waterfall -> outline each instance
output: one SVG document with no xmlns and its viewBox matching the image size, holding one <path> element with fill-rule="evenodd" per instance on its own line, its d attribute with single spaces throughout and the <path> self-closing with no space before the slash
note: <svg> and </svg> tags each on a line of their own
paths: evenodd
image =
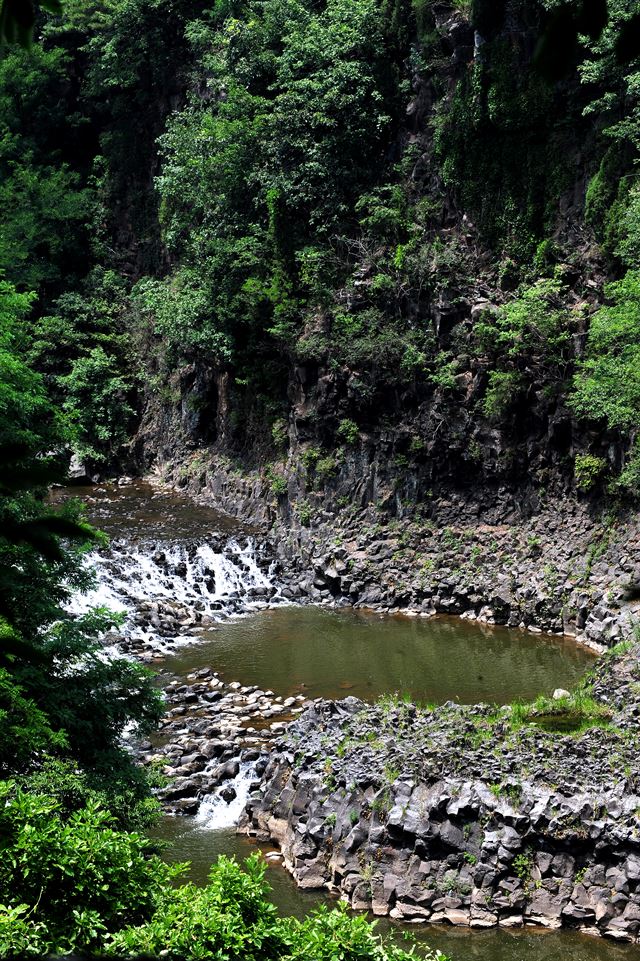
<svg viewBox="0 0 640 961">
<path fill-rule="evenodd" d="M 251 785 L 257 778 L 254 762 L 242 762 L 238 773 L 235 778 L 227 780 L 214 793 L 207 795 L 203 798 L 195 820 L 200 826 L 209 830 L 218 830 L 235 828 L 245 808 L 249 795 Z M 235 797 L 230 801 L 226 801 L 220 794 L 230 786 L 235 792 Z"/>
<path fill-rule="evenodd" d="M 69 605 L 71 613 L 83 614 L 93 607 L 104 607 L 127 614 L 124 626 L 119 631 L 121 637 L 145 645 L 155 651 L 162 652 L 177 644 L 194 642 L 198 630 L 231 614 L 240 614 L 260 608 L 276 593 L 272 570 L 260 559 L 257 545 L 253 537 L 223 539 L 214 534 L 209 538 L 172 542 L 163 540 L 133 541 L 123 538 L 115 539 L 106 550 L 91 552 L 84 562 L 95 570 L 96 585 L 85 594 L 74 596 Z"/>
<path fill-rule="evenodd" d="M 74 599 L 74 610 L 85 610 L 93 606 L 103 605 L 118 610 L 128 610 L 132 603 L 165 599 L 188 604 L 203 602 L 211 611 L 213 602 L 222 601 L 234 592 L 245 594 L 255 587 L 271 588 L 271 579 L 257 566 L 254 540 L 248 539 L 244 548 L 233 538 L 227 543 L 222 551 L 217 551 L 206 542 L 197 545 L 179 544 L 153 543 L 145 547 L 132 547 L 125 539 L 114 542 L 106 553 L 94 552 L 87 556 L 86 563 L 97 571 L 97 584 L 95 589 Z"/>
</svg>

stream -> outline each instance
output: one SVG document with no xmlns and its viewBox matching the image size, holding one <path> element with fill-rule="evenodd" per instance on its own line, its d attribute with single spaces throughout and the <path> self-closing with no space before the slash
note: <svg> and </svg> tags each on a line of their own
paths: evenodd
<svg viewBox="0 0 640 961">
<path fill-rule="evenodd" d="M 97 603 L 126 613 L 125 624 L 106 637 L 105 644 L 155 665 L 161 685 L 168 690 L 205 676 L 247 702 L 265 692 L 275 717 L 274 730 L 310 698 L 355 696 L 368 701 L 395 692 L 425 703 L 489 701 L 502 704 L 573 686 L 594 661 L 592 653 L 567 639 L 492 627 L 449 617 L 384 616 L 360 610 L 293 604 L 282 595 L 277 565 L 271 551 L 252 530 L 206 507 L 139 481 L 54 491 L 54 500 L 80 496 L 86 503 L 89 520 L 109 535 L 110 544 L 88 556 L 98 572 L 95 587 L 88 595 L 74 599 L 73 610 L 80 612 Z M 637 947 L 571 934 L 530 929 L 476 931 L 435 926 L 410 928 L 412 937 L 451 954 L 455 961 L 628 961 L 639 956 Z M 187 877 L 202 884 L 219 853 L 246 857 L 257 845 L 234 830 L 256 771 L 238 754 L 240 762 L 226 801 L 216 789 L 204 799 L 196 815 L 166 816 L 153 828 L 152 835 L 169 843 L 166 859 L 192 862 Z M 284 913 L 302 916 L 329 896 L 325 893 L 298 890 L 273 849 L 263 845 L 274 900 Z M 402 940 L 404 931 L 386 920 L 378 924 Z M 260 725 L 251 720 L 253 741 L 261 739 Z"/>
</svg>

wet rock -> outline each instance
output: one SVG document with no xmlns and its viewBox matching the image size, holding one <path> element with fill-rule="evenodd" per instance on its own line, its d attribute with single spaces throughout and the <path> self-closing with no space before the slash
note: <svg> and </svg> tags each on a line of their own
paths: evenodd
<svg viewBox="0 0 640 961">
<path fill-rule="evenodd" d="M 239 774 L 240 768 L 239 762 L 234 759 L 228 761 L 217 768 L 214 776 L 219 781 L 230 779 L 234 779 Z"/>
</svg>

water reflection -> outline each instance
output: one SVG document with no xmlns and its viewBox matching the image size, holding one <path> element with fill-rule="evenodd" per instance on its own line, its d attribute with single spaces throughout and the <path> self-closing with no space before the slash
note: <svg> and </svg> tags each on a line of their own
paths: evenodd
<svg viewBox="0 0 640 961">
<path fill-rule="evenodd" d="M 183 674 L 206 665 L 220 671 L 225 678 L 259 686 L 285 696 L 301 692 L 311 697 L 343 697 L 349 694 L 371 701 L 383 693 L 404 692 L 423 702 L 441 703 L 449 699 L 471 704 L 480 701 L 503 703 L 550 693 L 557 687 L 571 688 L 593 661 L 593 655 L 569 639 L 528 634 L 522 631 L 487 627 L 455 618 L 439 617 L 429 619 L 378 615 L 347 609 L 334 611 L 312 607 L 280 607 L 215 627 L 202 645 L 183 650 L 166 663 L 172 673 Z"/>
</svg>

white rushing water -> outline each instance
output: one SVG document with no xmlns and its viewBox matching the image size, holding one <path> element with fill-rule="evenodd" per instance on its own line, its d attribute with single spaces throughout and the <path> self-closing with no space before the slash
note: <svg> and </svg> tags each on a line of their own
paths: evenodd
<svg viewBox="0 0 640 961">
<path fill-rule="evenodd" d="M 222 552 L 216 551 L 207 543 L 200 543 L 194 550 L 183 544 L 152 544 L 144 548 L 132 547 L 125 541 L 114 541 L 107 553 L 93 552 L 87 556 L 86 563 L 97 571 L 97 584 L 94 590 L 73 599 L 73 610 L 80 612 L 96 606 L 107 606 L 115 610 L 129 610 L 133 602 L 167 600 L 177 601 L 186 605 L 204 601 L 206 606 L 229 598 L 234 593 L 245 595 L 251 588 L 272 586 L 270 577 L 261 571 L 256 562 L 254 541 L 249 540 L 243 548 L 232 538 Z"/>
<path fill-rule="evenodd" d="M 167 640 L 172 644 L 194 642 L 193 631 L 182 628 L 172 637 L 140 615 L 152 605 L 169 605 L 183 616 L 198 614 L 215 620 L 263 605 L 266 597 L 273 595 L 273 576 L 259 567 L 255 540 L 246 537 L 242 543 L 233 537 L 225 542 L 177 542 L 155 541 L 130 543 L 125 539 L 114 540 L 106 551 L 96 551 L 86 556 L 86 564 L 96 571 L 96 583 L 93 589 L 72 599 L 69 608 L 73 613 L 82 614 L 95 607 L 104 607 L 129 615 L 120 633 L 144 642 L 155 651 L 167 650 Z"/>
<path fill-rule="evenodd" d="M 254 763 L 245 762 L 240 765 L 240 771 L 235 778 L 226 781 L 212 794 L 204 796 L 196 817 L 197 824 L 208 830 L 222 830 L 236 827 L 248 800 L 250 786 L 257 778 Z M 236 793 L 236 797 L 228 803 L 220 794 L 228 787 L 233 788 Z"/>
</svg>

